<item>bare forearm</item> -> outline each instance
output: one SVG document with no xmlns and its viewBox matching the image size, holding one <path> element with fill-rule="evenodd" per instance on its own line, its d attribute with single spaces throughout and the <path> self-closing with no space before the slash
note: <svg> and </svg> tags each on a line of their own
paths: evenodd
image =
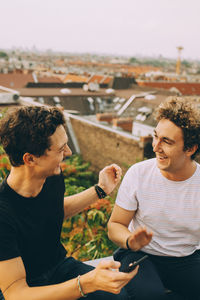
<svg viewBox="0 0 200 300">
<path fill-rule="evenodd" d="M 133 251 L 137 251 L 148 244 L 149 244 L 152 238 L 153 234 L 151 231 L 147 231 L 146 227 L 139 227 L 136 229 L 131 233 L 126 226 L 120 223 L 114 222 L 109 222 L 108 227 L 108 234 L 110 239 L 119 246 L 123 248 L 129 248 L 133 250 Z M 128 242 L 128 247 L 127 245 Z"/>
<path fill-rule="evenodd" d="M 131 233 L 126 226 L 122 225 L 123 224 L 113 222 L 109 222 L 108 225 L 108 233 L 109 239 L 113 241 L 116 244 L 121 247 L 126 249 L 126 241 L 128 237 L 129 237 Z"/>
<path fill-rule="evenodd" d="M 80 212 L 91 204 L 98 200 L 98 197 L 94 187 L 92 187 L 82 192 L 72 196 L 65 197 L 64 202 L 65 219 L 72 216 L 75 215 Z"/>
<path fill-rule="evenodd" d="M 5 296 L 6 300 L 28 300 L 26 299 L 33 300 L 74 300 L 80 298 L 80 294 L 77 283 L 77 279 L 73 279 L 71 280 L 60 284 L 47 286 L 37 287 L 30 287 L 25 284 L 11 287 L 6 291 L 5 292 Z"/>
</svg>

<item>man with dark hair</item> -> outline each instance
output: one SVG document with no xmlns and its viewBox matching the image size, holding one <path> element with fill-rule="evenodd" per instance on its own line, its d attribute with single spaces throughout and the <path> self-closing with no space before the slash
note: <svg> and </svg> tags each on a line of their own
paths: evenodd
<svg viewBox="0 0 200 300">
<path fill-rule="evenodd" d="M 165 293 L 165 288 L 172 290 L 178 299 L 196 300 L 200 299 L 200 185 L 200 165 L 194 161 L 195 156 L 200 150 L 200 112 L 198 107 L 193 103 L 176 98 L 170 98 L 157 108 L 156 116 L 158 123 L 154 132 L 153 147 L 156 157 L 133 165 L 127 172 L 119 189 L 114 209 L 108 224 L 109 238 L 121 247 L 115 254 L 114 258 L 121 262 L 122 266 L 140 258 L 146 253 L 149 257 L 141 264 L 138 276 L 125 287 L 131 300 L 157 300 L 168 299 Z"/>
<path fill-rule="evenodd" d="M 21 107 L 8 114 L 0 122 L 0 141 L 9 157 L 12 167 L 9 175 L 0 187 L 0 287 L 5 298 L 11 300 L 73 300 L 88 295 L 88 299 L 127 299 L 122 288 L 137 274 L 137 269 L 128 275 L 119 271 L 119 263 L 111 261 L 100 263 L 95 269 L 70 257 L 66 257 L 66 252 L 60 241 L 60 236 L 63 219 L 75 215 L 99 198 L 103 198 L 115 188 L 121 178 L 121 169 L 115 164 L 105 167 L 99 174 L 98 184 L 79 194 L 63 198 L 65 189 L 63 176 L 60 168 L 60 164 L 64 158 L 71 155 L 71 151 L 68 145 L 68 139 L 65 128 L 65 120 L 61 111 L 55 108 L 37 107 Z"/>
</svg>

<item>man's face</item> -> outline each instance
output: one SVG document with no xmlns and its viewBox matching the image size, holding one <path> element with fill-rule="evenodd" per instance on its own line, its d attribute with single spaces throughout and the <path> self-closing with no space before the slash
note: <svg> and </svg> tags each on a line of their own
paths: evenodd
<svg viewBox="0 0 200 300">
<path fill-rule="evenodd" d="M 61 170 L 60 168 L 60 164 L 63 160 L 66 157 L 71 156 L 72 152 L 68 145 L 67 146 L 68 138 L 66 132 L 63 126 L 61 125 L 57 127 L 57 128 L 53 135 L 50 137 L 51 145 L 49 150 L 46 150 L 45 154 L 36 159 L 37 162 L 36 169 L 39 175 L 46 177 L 54 175 L 59 175 Z"/>
<path fill-rule="evenodd" d="M 157 165 L 163 175 L 168 178 L 174 175 L 182 173 L 184 171 L 186 162 L 191 161 L 190 157 L 184 149 L 184 143 L 182 130 L 172 122 L 166 119 L 161 119 L 156 127 L 154 136 L 153 141 L 153 151 L 155 152 L 157 160 Z"/>
</svg>

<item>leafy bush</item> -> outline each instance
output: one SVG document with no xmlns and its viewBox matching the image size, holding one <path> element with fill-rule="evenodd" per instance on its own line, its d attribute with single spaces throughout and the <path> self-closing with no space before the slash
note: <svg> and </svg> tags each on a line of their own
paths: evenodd
<svg viewBox="0 0 200 300">
<path fill-rule="evenodd" d="M 109 197 L 99 200 L 95 203 L 91 205 L 82 212 L 64 221 L 63 228 L 61 236 L 61 240 L 68 252 L 68 254 L 80 260 L 87 260 L 107 256 L 112 254 L 116 247 L 108 238 L 107 233 L 107 222 L 110 216 L 112 210 L 113 204 L 112 205 L 113 200 Z M 73 155 L 62 165 L 63 173 L 65 177 L 66 196 L 75 194 L 84 190 L 95 184 L 97 181 L 97 176 L 89 170 L 89 163 L 84 163 L 79 155 Z"/>
</svg>

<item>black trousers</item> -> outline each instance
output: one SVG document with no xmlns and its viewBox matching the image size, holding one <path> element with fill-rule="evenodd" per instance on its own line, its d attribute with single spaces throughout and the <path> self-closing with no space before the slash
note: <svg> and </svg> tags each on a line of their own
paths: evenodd
<svg viewBox="0 0 200 300">
<path fill-rule="evenodd" d="M 93 267 L 76 260 L 71 257 L 67 257 L 69 258 L 66 258 L 57 265 L 52 269 L 47 272 L 36 278 L 27 280 L 28 285 L 33 287 L 34 286 L 42 286 L 56 284 L 75 278 L 79 275 L 82 275 L 94 269 Z M 117 295 L 115 294 L 109 293 L 102 291 L 97 291 L 93 293 L 88 294 L 87 299 L 92 300 L 125 300 L 127 299 L 127 295 L 125 289 L 122 289 L 121 293 Z M 0 300 L 4 300 L 4 298 L 0 290 Z M 85 299 L 83 298 L 81 297 L 81 299 Z"/>
<path fill-rule="evenodd" d="M 140 265 L 138 273 L 128 284 L 125 288 L 128 294 L 128 299 L 141 300 L 163 300 L 167 299 L 186 300 L 200 300 L 200 250 L 198 250 L 194 253 L 186 257 L 168 257 L 149 255 L 148 259 L 144 260 Z M 118 249 L 114 255 L 114 259 L 120 261 L 122 265 L 138 260 L 147 253 L 141 251 L 135 252 L 124 249 Z M 170 294 L 166 295 L 166 288 L 172 291 Z"/>
</svg>

